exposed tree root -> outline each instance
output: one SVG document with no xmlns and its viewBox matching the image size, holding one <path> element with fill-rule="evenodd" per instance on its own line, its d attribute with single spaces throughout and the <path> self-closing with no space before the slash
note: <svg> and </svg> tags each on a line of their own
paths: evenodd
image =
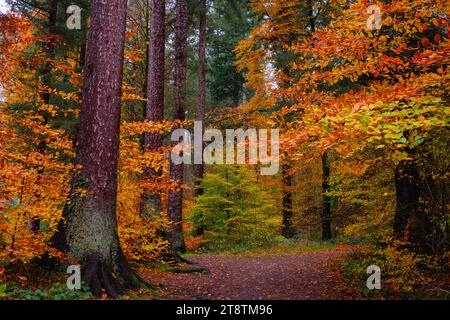
<svg viewBox="0 0 450 320">
<path fill-rule="evenodd" d="M 123 295 L 125 291 L 123 287 L 115 277 L 113 277 L 112 267 L 107 263 L 98 258 L 96 255 L 92 255 L 86 262 L 82 268 L 82 279 L 85 284 L 88 285 L 94 295 L 99 296 L 101 295 L 101 289 L 104 288 L 107 294 L 112 298 L 117 298 L 122 295 Z"/>
<path fill-rule="evenodd" d="M 172 258 L 173 258 L 173 262 L 175 266 L 169 270 L 172 272 L 177 273 L 209 273 L 209 269 L 205 266 L 202 266 L 197 263 L 184 258 L 178 253 L 173 253 Z"/>
<path fill-rule="evenodd" d="M 87 260 L 82 267 L 82 281 L 87 285 L 88 285 L 94 295 L 99 296 L 101 295 L 102 288 L 105 290 L 109 297 L 116 299 L 125 294 L 127 289 L 139 289 L 141 282 L 148 286 L 151 286 L 132 271 L 129 267 L 124 258 L 119 257 L 116 262 L 116 271 L 111 264 L 99 258 L 97 255 L 93 254 Z"/>
<path fill-rule="evenodd" d="M 185 268 L 184 268 L 180 266 L 173 268 L 169 269 L 170 272 L 177 273 L 202 273 L 209 274 L 210 272 L 208 268 L 207 267 L 198 265 L 199 266 L 189 266 Z"/>
<path fill-rule="evenodd" d="M 178 253 L 174 253 L 173 256 L 174 262 L 177 263 L 182 263 L 189 264 L 191 265 L 196 264 L 196 263 L 187 259 L 183 257 Z"/>
<path fill-rule="evenodd" d="M 116 261 L 117 270 L 120 274 L 124 282 L 124 286 L 129 289 L 139 289 L 141 283 L 143 283 L 148 286 L 149 284 L 146 282 L 139 276 L 134 272 L 131 269 L 124 254 L 123 253 L 121 248 L 119 247 L 117 256 Z"/>
</svg>

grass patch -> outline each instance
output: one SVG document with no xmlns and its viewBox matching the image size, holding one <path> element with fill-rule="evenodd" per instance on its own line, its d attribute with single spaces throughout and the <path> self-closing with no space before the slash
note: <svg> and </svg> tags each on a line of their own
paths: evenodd
<svg viewBox="0 0 450 320">
<path fill-rule="evenodd" d="M 281 237 L 276 241 L 266 246 L 249 248 L 250 247 L 243 247 L 237 246 L 225 251 L 205 250 L 198 250 L 185 255 L 188 256 L 202 254 L 236 255 L 259 256 L 297 254 L 325 250 L 331 250 L 336 248 L 336 243 L 332 241 L 328 242 L 297 240 L 289 240 Z"/>
</svg>

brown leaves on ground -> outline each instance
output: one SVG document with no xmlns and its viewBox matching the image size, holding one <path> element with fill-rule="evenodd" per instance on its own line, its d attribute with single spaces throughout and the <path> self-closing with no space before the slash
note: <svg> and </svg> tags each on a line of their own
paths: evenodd
<svg viewBox="0 0 450 320">
<path fill-rule="evenodd" d="M 328 267 L 329 263 L 349 252 L 349 248 L 343 249 L 338 249 L 296 254 L 261 256 L 215 255 L 205 255 L 192 257 L 191 260 L 209 268 L 210 274 L 181 274 L 148 269 L 143 272 L 145 278 L 154 284 L 161 286 L 161 299 L 202 299 L 235 300 L 310 300 L 350 299 L 339 290 L 339 279 Z"/>
</svg>

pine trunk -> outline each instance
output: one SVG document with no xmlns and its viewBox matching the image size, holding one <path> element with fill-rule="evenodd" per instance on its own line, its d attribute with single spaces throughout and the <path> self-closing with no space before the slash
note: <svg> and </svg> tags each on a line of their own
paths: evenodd
<svg viewBox="0 0 450 320">
<path fill-rule="evenodd" d="M 147 96 L 148 100 L 146 108 L 145 118 L 150 121 L 161 122 L 164 118 L 164 83 L 165 61 L 165 0 L 151 0 L 152 6 L 150 28 L 150 38 L 149 53 L 147 87 Z M 156 192 L 144 191 L 141 206 L 141 215 L 148 216 L 162 211 L 162 204 L 160 194 Z M 163 145 L 163 136 L 158 133 L 144 133 L 144 150 L 151 151 L 157 152 Z M 144 168 L 144 179 L 156 179 L 161 176 L 161 170 L 156 171 L 150 168 Z"/>
<path fill-rule="evenodd" d="M 198 107 L 196 119 L 197 121 L 201 121 L 203 123 L 205 115 L 206 99 L 206 30 L 206 0 L 200 0 L 199 25 L 199 47 L 198 56 L 199 60 L 198 79 Z M 198 196 L 203 194 L 203 190 L 199 186 L 204 175 L 204 163 L 200 164 L 196 164 L 194 168 L 194 180 L 195 186 L 194 195 Z M 203 144 L 202 146 L 202 158 L 203 156 Z"/>
<path fill-rule="evenodd" d="M 199 45 L 198 56 L 199 60 L 198 79 L 198 109 L 197 111 L 196 120 L 202 122 L 202 129 L 203 131 L 206 103 L 206 12 L 207 8 L 206 4 L 206 0 L 200 0 L 199 25 Z M 203 190 L 200 185 L 204 176 L 204 165 L 203 162 L 200 164 L 194 164 L 194 197 L 197 197 L 203 194 Z M 201 235 L 205 232 L 203 226 L 199 226 L 196 231 L 196 235 Z M 203 142 L 201 148 L 201 154 L 203 160 Z"/>
<path fill-rule="evenodd" d="M 174 120 L 185 120 L 186 77 L 187 67 L 187 31 L 188 23 L 187 0 L 177 0 L 176 5 L 175 36 L 175 50 L 174 73 L 175 97 L 173 115 Z M 183 193 L 182 189 L 178 189 L 173 191 L 169 191 L 168 208 L 168 219 L 172 224 L 168 234 L 169 239 L 172 249 L 175 253 L 180 252 L 185 252 L 185 247 L 182 226 L 182 215 Z M 176 181 L 181 186 L 183 179 L 183 164 L 175 165 L 171 160 L 170 167 L 170 177 L 172 181 Z"/>
<path fill-rule="evenodd" d="M 121 104 L 121 92 L 127 0 L 93 0 L 91 8 L 91 26 L 89 31 L 85 74 L 83 88 L 83 100 L 81 109 L 76 162 L 82 168 L 74 175 L 72 191 L 63 213 L 66 223 L 61 222 L 59 230 L 52 240 L 53 244 L 58 248 L 66 251 L 70 257 L 76 258 L 81 265 L 82 279 L 96 294 L 100 294 L 100 289 L 104 288 L 110 297 L 116 297 L 123 293 L 125 288 L 134 287 L 138 284 L 135 277 L 131 271 L 121 249 L 118 237 L 116 213 L 117 177 Z M 83 196 L 77 191 L 81 188 L 86 192 Z"/>
</svg>

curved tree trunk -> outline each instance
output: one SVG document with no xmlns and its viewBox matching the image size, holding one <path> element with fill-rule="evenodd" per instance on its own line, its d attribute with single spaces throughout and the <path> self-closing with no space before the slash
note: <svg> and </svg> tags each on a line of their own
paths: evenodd
<svg viewBox="0 0 450 320">
<path fill-rule="evenodd" d="M 118 238 L 116 214 L 117 179 L 121 101 L 121 92 L 123 61 L 123 56 L 127 0 L 93 0 L 91 10 L 91 27 L 89 32 L 86 64 L 83 88 L 83 100 L 81 110 L 76 163 L 82 167 L 73 177 L 72 191 L 63 214 L 66 223 L 61 222 L 59 230 L 52 240 L 54 246 L 67 252 L 70 257 L 76 258 L 81 265 L 82 279 L 97 295 L 103 287 L 110 297 L 117 297 L 128 287 L 135 287 L 137 282 L 122 252 Z M 84 194 L 79 193 L 80 189 L 84 190 Z"/>
<path fill-rule="evenodd" d="M 187 39 L 188 17 L 188 11 L 187 0 L 176 0 L 176 7 L 175 34 L 175 51 L 174 72 L 175 96 L 173 115 L 173 120 L 185 120 L 186 81 L 187 63 Z M 173 191 L 169 191 L 168 208 L 168 219 L 172 224 L 168 236 L 172 249 L 175 253 L 180 252 L 185 252 L 185 247 L 182 226 L 182 215 L 183 193 L 182 189 Z M 175 165 L 171 160 L 170 165 L 170 179 L 181 185 L 183 181 L 183 164 Z"/>
<path fill-rule="evenodd" d="M 150 42 L 148 52 L 149 52 L 147 86 L 147 94 L 148 99 L 145 114 L 145 118 L 150 121 L 161 122 L 164 118 L 164 83 L 165 61 L 165 0 L 151 0 L 152 7 L 150 23 Z M 160 194 L 145 190 L 141 202 L 141 215 L 148 216 L 162 211 L 162 204 Z M 144 133 L 144 150 L 157 152 L 163 145 L 163 136 L 158 133 Z M 161 170 L 156 171 L 150 168 L 144 168 L 144 179 L 157 178 L 161 176 Z"/>
</svg>

